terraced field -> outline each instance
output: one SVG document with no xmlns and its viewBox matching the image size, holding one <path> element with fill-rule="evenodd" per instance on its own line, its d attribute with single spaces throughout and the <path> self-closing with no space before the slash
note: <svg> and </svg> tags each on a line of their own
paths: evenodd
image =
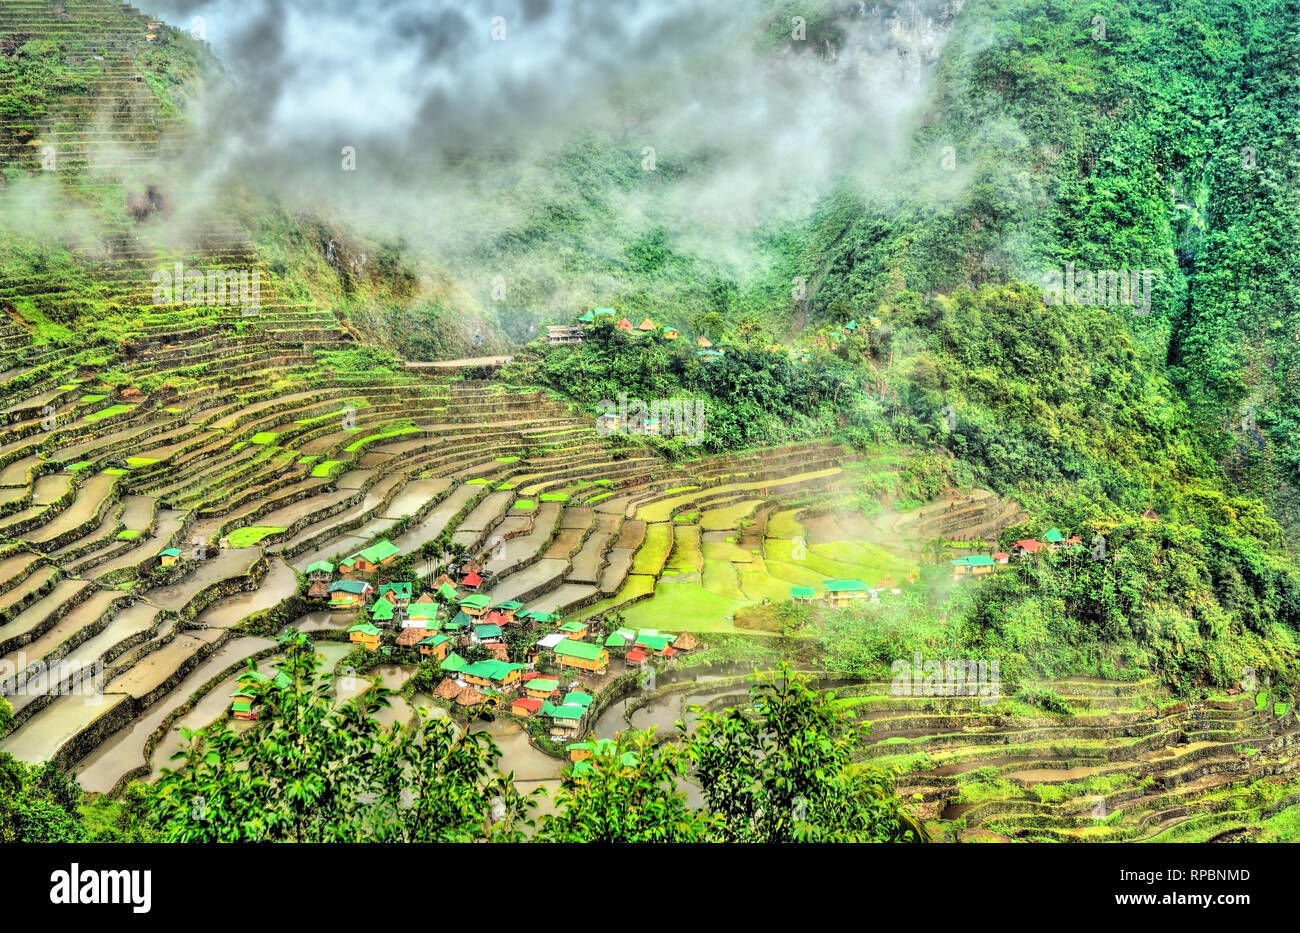
<svg viewBox="0 0 1300 933">
<path fill-rule="evenodd" d="M 1073 716 L 1053 715 L 1012 702 L 989 708 L 965 698 L 891 696 L 888 684 L 860 685 L 839 691 L 843 704 L 872 726 L 864 760 L 899 771 L 898 787 L 944 838 L 963 841 L 1227 841 L 1258 835 L 1267 821 L 1300 806 L 1300 758 L 1295 754 L 1300 722 L 1291 706 L 1280 708 L 1253 693 L 1174 702 L 1150 681 L 1112 682 L 1081 677 L 1024 686 L 1055 691 L 1073 709 Z"/>
<path fill-rule="evenodd" d="M 36 118 L 0 117 L 9 157 L 38 168 L 30 138 L 54 147 L 60 158 L 50 180 L 91 212 L 110 235 L 71 254 L 82 298 L 57 274 L 0 278 L 0 373 L 4 374 L 0 455 L 0 655 L 15 673 L 39 661 L 57 671 L 47 693 L 17 692 L 18 675 L 5 678 L 18 721 L 0 746 L 28 759 L 53 758 L 112 788 L 128 769 L 144 766 L 146 733 L 208 680 L 269 646 L 238 631 L 238 622 L 292 598 L 307 564 L 355 552 L 385 535 L 407 554 L 442 534 L 486 558 L 484 592 L 548 611 L 580 615 L 653 597 L 687 625 L 727 629 L 736 607 L 784 593 L 791 572 L 765 556 L 762 520 L 775 509 L 850 493 L 841 450 L 825 443 L 750 452 L 674 467 L 647 450 L 618 451 L 584 418 L 539 392 L 507 393 L 492 382 L 464 380 L 455 368 L 354 368 L 344 365 L 358 338 L 333 309 L 295 300 L 244 231 L 219 209 L 179 226 L 163 216 L 133 217 L 123 206 L 139 188 L 142 165 L 162 184 L 186 168 L 186 125 L 136 82 L 134 60 L 148 45 L 147 19 L 103 0 L 16 0 L 0 8 L 0 32 L 19 24 L 78 33 L 86 54 L 69 56 L 70 82 L 86 92 L 53 95 Z M 155 303 L 153 273 L 180 263 L 190 272 L 257 272 L 259 305 Z M 84 295 L 93 295 L 95 317 L 113 326 L 73 338 L 57 322 L 87 310 Z M 66 691 L 96 668 L 104 672 L 102 692 L 88 697 Z M 161 569 L 158 556 L 167 547 L 181 550 L 179 565 Z M 126 107 L 134 118 L 103 120 Z M 691 560 L 694 580 L 680 579 Z"/>
<path fill-rule="evenodd" d="M 840 705 L 870 730 L 858 750 L 858 761 L 892 771 L 901 796 L 926 821 L 936 842 L 1134 842 L 1294 840 L 1292 827 L 1300 814 L 1299 723 L 1293 708 L 1277 715 L 1271 700 L 1250 693 L 1176 702 L 1150 681 L 1107 681 L 1083 677 L 1022 685 L 1030 690 L 1052 690 L 1072 707 L 1073 715 L 1054 715 L 1008 698 L 987 706 L 972 698 L 895 695 L 889 682 L 846 684 L 826 681 Z M 716 709 L 744 702 L 743 674 L 732 676 L 707 675 L 696 682 L 681 682 L 609 706 L 595 726 L 596 736 L 609 738 L 622 729 L 655 727 L 661 737 L 673 736 L 679 718 L 691 726 L 698 716 L 691 708 Z"/>
</svg>

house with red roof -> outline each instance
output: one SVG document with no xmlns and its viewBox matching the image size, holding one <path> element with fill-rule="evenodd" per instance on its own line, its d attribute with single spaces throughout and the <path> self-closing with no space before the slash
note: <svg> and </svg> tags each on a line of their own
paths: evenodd
<svg viewBox="0 0 1300 933">
<path fill-rule="evenodd" d="M 460 585 L 467 588 L 475 589 L 482 584 L 482 577 L 476 572 L 471 569 L 462 579 Z"/>
<path fill-rule="evenodd" d="M 1011 551 L 1019 557 L 1035 554 L 1047 545 L 1035 539 L 1022 539 L 1014 543 Z"/>
<path fill-rule="evenodd" d="M 634 329 L 633 325 L 628 318 L 624 317 L 616 325 L 616 329 L 624 331 L 630 331 Z"/>
<path fill-rule="evenodd" d="M 627 651 L 624 658 L 626 664 L 630 667 L 642 667 L 647 659 L 647 650 L 641 647 L 634 647 Z"/>
<path fill-rule="evenodd" d="M 511 712 L 515 715 L 526 717 L 530 717 L 537 714 L 545 701 L 544 700 L 526 696 L 521 696 L 512 701 L 511 706 Z"/>
</svg>

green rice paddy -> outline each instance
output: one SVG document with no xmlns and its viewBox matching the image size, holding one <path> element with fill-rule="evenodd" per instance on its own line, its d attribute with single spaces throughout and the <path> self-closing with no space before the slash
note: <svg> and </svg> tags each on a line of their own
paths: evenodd
<svg viewBox="0 0 1300 933">
<path fill-rule="evenodd" d="M 249 526 L 230 532 L 227 536 L 231 548 L 240 548 L 252 546 L 268 536 L 286 531 L 283 527 L 263 526 Z"/>
<path fill-rule="evenodd" d="M 115 404 L 85 416 L 86 421 L 95 422 L 119 415 L 132 410 L 134 406 L 123 404 Z"/>
<path fill-rule="evenodd" d="M 345 452 L 352 453 L 371 442 L 413 433 L 420 433 L 420 428 L 409 426 L 395 426 L 365 437 L 351 443 L 345 448 Z"/>
</svg>

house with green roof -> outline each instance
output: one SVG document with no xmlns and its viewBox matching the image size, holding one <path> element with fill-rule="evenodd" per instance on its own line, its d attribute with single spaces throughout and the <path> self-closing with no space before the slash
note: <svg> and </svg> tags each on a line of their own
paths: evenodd
<svg viewBox="0 0 1300 933">
<path fill-rule="evenodd" d="M 586 707 L 575 705 L 559 705 L 548 702 L 544 702 L 538 714 L 550 718 L 553 730 L 567 735 L 579 731 L 587 711 Z"/>
<path fill-rule="evenodd" d="M 420 624 L 436 622 L 439 609 L 438 604 L 431 602 L 413 602 L 408 605 L 404 625 Z M 436 626 L 426 624 L 422 627 L 431 628 Z"/>
<path fill-rule="evenodd" d="M 792 601 L 797 602 L 809 602 L 816 598 L 816 591 L 814 587 L 810 586 L 791 586 L 789 591 Z"/>
<path fill-rule="evenodd" d="M 174 565 L 179 559 L 182 552 L 177 548 L 172 547 L 164 550 L 159 553 L 160 566 L 165 567 L 169 567 Z"/>
<path fill-rule="evenodd" d="M 443 582 L 436 590 L 437 596 L 450 602 L 458 602 L 461 597 L 453 585 L 448 582 Z"/>
<path fill-rule="evenodd" d="M 380 642 L 381 630 L 369 622 L 361 621 L 347 629 L 349 636 L 349 641 L 363 646 L 369 651 L 377 650 Z"/>
<path fill-rule="evenodd" d="M 462 612 L 467 615 L 473 617 L 480 617 L 486 614 L 490 608 L 491 600 L 486 594 L 476 594 L 465 597 L 459 601 L 459 606 Z"/>
<path fill-rule="evenodd" d="M 393 562 L 401 551 L 387 539 L 381 539 L 380 541 L 356 553 L 349 558 L 353 563 L 356 570 L 366 573 L 372 573 L 380 567 Z"/>
<path fill-rule="evenodd" d="M 859 599 L 871 599 L 872 591 L 866 583 L 854 578 L 828 580 L 824 584 L 827 600 L 830 606 L 837 608 L 845 606 Z"/>
<path fill-rule="evenodd" d="M 512 624 L 516 622 L 516 613 L 523 609 L 523 603 L 516 600 L 509 600 L 492 606 L 492 611 L 500 614 L 506 624 Z"/>
<path fill-rule="evenodd" d="M 580 639 L 585 638 L 588 633 L 588 627 L 586 623 L 574 620 L 571 620 L 559 626 L 557 630 L 566 634 L 569 639 Z"/>
<path fill-rule="evenodd" d="M 348 580 L 337 580 L 330 584 L 328 591 L 331 609 L 355 609 L 364 605 L 366 598 L 373 590 L 372 585 L 364 581 Z"/>
<path fill-rule="evenodd" d="M 462 611 L 460 611 L 442 627 L 448 631 L 458 631 L 472 624 L 474 620 Z"/>
<path fill-rule="evenodd" d="M 479 643 L 489 643 L 500 642 L 502 638 L 502 630 L 499 625 L 491 623 L 478 623 L 473 625 L 472 629 L 474 636 L 474 640 Z"/>
<path fill-rule="evenodd" d="M 671 646 L 675 639 L 673 635 L 648 634 L 645 629 L 636 636 L 635 646 L 652 652 L 659 657 L 671 657 L 676 653 Z"/>
<path fill-rule="evenodd" d="M 1059 548 L 1064 541 L 1064 537 L 1060 531 L 1053 526 L 1044 536 L 1044 541 L 1053 548 Z"/>
<path fill-rule="evenodd" d="M 463 671 L 468 663 L 457 653 L 452 651 L 441 661 L 440 665 L 441 671 L 454 673 Z"/>
<path fill-rule="evenodd" d="M 432 634 L 417 642 L 421 655 L 427 657 L 432 657 L 440 661 L 444 660 L 450 647 L 451 641 L 448 636 L 441 634 Z"/>
<path fill-rule="evenodd" d="M 604 673 L 608 666 L 609 658 L 608 650 L 602 646 L 587 642 L 566 638 L 553 648 L 557 659 L 562 667 L 571 667 L 598 673 Z"/>
<path fill-rule="evenodd" d="M 371 608 L 371 619 L 376 622 L 389 623 L 393 621 L 396 609 L 392 603 L 386 599 L 377 599 Z"/>
<path fill-rule="evenodd" d="M 636 635 L 633 630 L 626 628 L 619 628 L 609 634 L 606 638 L 604 644 L 607 648 L 624 649 L 634 642 Z"/>
<path fill-rule="evenodd" d="M 541 677 L 535 677 L 523 682 L 522 686 L 526 695 L 539 699 L 548 699 L 559 689 L 559 681 L 553 678 Z"/>
<path fill-rule="evenodd" d="M 412 597 L 413 584 L 409 582 L 382 583 L 377 590 L 377 597 L 391 599 L 398 608 L 407 608 Z"/>
<path fill-rule="evenodd" d="M 516 618 L 538 624 L 549 624 L 559 620 L 559 616 L 551 613 L 547 613 L 539 610 L 526 610 L 525 612 L 516 612 Z"/>
<path fill-rule="evenodd" d="M 589 708 L 594 699 L 591 695 L 578 691 L 571 691 L 565 694 L 563 701 L 563 705 L 576 705 L 585 708 Z"/>
<path fill-rule="evenodd" d="M 488 686 L 503 688 L 519 681 L 525 665 L 506 662 L 494 659 L 487 659 L 465 666 L 460 672 L 466 682 L 479 686 Z"/>
<path fill-rule="evenodd" d="M 334 565 L 324 560 L 317 560 L 308 565 L 306 572 L 308 579 L 314 582 L 322 580 L 327 582 L 331 577 L 334 570 Z"/>
</svg>

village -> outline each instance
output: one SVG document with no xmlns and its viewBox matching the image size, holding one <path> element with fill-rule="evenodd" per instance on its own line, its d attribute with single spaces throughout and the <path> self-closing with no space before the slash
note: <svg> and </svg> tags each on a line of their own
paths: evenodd
<svg viewBox="0 0 1300 933">
<path fill-rule="evenodd" d="M 588 757 L 595 746 L 582 740 L 591 727 L 589 712 L 595 697 L 619 675 L 669 664 L 702 646 L 693 634 L 629 628 L 601 617 L 564 621 L 558 614 L 530 609 L 518 600 L 495 601 L 485 593 L 484 565 L 469 556 L 456 557 L 428 584 L 389 579 L 401 549 L 385 538 L 333 564 L 319 559 L 306 567 L 306 599 L 325 604 L 331 612 L 354 612 L 356 620 L 345 629 L 348 643 L 394 660 L 435 661 L 442 677 L 432 695 L 466 716 L 487 703 L 522 720 L 541 721 L 552 743 L 566 743 L 574 763 Z M 954 582 L 988 574 L 1014 559 L 1029 559 L 1042 552 L 1084 547 L 1082 537 L 1064 535 L 1053 526 L 1041 538 L 1017 539 L 1007 552 L 977 553 L 989 546 L 984 541 L 944 541 L 941 546 L 951 553 L 969 552 L 948 559 Z M 873 586 L 857 578 L 827 579 L 821 586 L 795 585 L 788 589 L 792 604 L 817 604 L 833 609 L 880 602 L 882 595 L 903 593 L 888 575 Z M 286 679 L 250 671 L 231 696 L 230 714 L 234 720 L 255 721 L 262 710 L 255 702 L 257 687 L 271 681 L 283 687 Z M 173 547 L 158 555 L 163 566 L 173 566 L 183 555 Z M 1158 518 L 1150 509 L 1142 517 Z"/>
<path fill-rule="evenodd" d="M 611 661 L 618 661 L 619 673 L 641 670 L 655 661 L 668 662 L 701 646 L 693 634 L 619 627 L 607 632 L 602 619 L 563 622 L 555 614 L 528 609 L 515 599 L 496 602 L 479 591 L 484 584 L 482 564 L 470 557 L 452 563 L 418 595 L 412 581 L 387 581 L 386 569 L 394 565 L 400 550 L 384 539 L 334 564 L 320 559 L 307 567 L 308 599 L 324 601 L 332 612 L 356 612 L 356 621 L 345 629 L 349 643 L 387 657 L 436 662 L 443 677 L 432 694 L 466 715 L 486 703 L 521 719 L 539 719 L 548 726 L 551 741 L 562 742 L 581 737 L 589 725 L 588 711 L 596 694 L 611 682 Z M 231 696 L 233 720 L 258 720 L 262 708 L 253 704 L 254 687 L 272 679 L 251 670 Z M 524 645 L 517 661 L 512 661 L 509 640 Z M 573 761 L 583 757 L 584 747 L 576 749 Z M 274 682 L 285 686 L 283 673 Z"/>
</svg>

